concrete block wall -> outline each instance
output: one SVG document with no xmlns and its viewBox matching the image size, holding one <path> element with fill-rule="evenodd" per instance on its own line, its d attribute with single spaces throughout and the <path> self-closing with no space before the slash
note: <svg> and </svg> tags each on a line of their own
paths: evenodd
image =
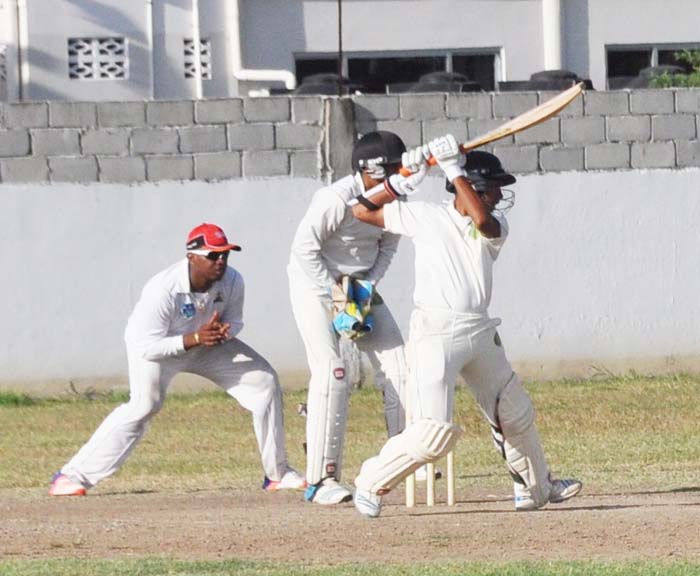
<svg viewBox="0 0 700 576">
<path fill-rule="evenodd" d="M 680 168 L 700 165 L 699 127 L 700 123 L 700 89 L 695 89 L 648 90 L 601 92 L 591 91 L 578 98 L 557 116 L 533 128 L 493 143 L 485 148 L 497 154 L 508 169 L 516 173 L 615 170 L 655 168 Z M 418 145 L 441 133 L 450 132 L 462 140 L 475 138 L 551 98 L 555 93 L 541 92 L 512 93 L 436 94 L 381 96 L 359 96 L 354 98 L 357 131 L 361 133 L 376 129 L 393 130 L 403 137 L 409 147 Z"/>
<path fill-rule="evenodd" d="M 193 101 L 94 102 L 41 102 L 0 104 L 0 182 L 9 183 L 33 182 L 131 182 L 241 179 L 280 176 L 322 178 L 326 171 L 323 151 L 326 132 L 323 123 L 330 101 L 317 97 L 275 97 L 260 99 L 241 98 Z M 343 129 L 352 135 L 352 125 Z"/>
<path fill-rule="evenodd" d="M 397 132 L 410 148 L 450 131 L 461 141 L 477 137 L 555 95 L 547 92 L 508 93 L 361 95 L 341 99 L 317 96 L 217 99 L 193 101 L 98 102 L 37 102 L 0 104 L 0 182 L 131 182 L 173 180 L 212 180 L 280 177 L 328 179 L 348 172 L 352 140 L 358 135 L 378 128 Z M 700 89 L 667 89 L 584 93 L 554 119 L 486 147 L 500 156 L 507 169 L 519 174 L 573 171 L 700 167 Z"/>
</svg>

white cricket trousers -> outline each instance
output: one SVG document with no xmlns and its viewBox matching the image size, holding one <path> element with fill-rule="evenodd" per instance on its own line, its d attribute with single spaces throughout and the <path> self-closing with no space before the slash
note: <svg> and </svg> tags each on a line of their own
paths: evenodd
<svg viewBox="0 0 700 576">
<path fill-rule="evenodd" d="M 330 376 L 328 366 L 334 360 L 340 360 L 339 337 L 332 325 L 333 309 L 330 295 L 322 293 L 319 288 L 310 286 L 308 280 L 295 278 L 290 272 L 290 295 L 293 313 L 304 344 L 311 375 L 308 390 L 307 413 L 307 453 L 324 453 L 324 439 L 318 432 L 318 421 L 328 416 L 318 412 L 322 394 L 328 390 Z M 389 437 L 397 434 L 404 428 L 404 415 L 401 400 L 406 379 L 406 369 L 404 343 L 400 330 L 387 306 L 383 304 L 372 307 L 376 325 L 371 333 L 355 341 L 359 350 L 367 355 L 374 371 L 376 386 L 383 391 L 385 416 Z M 311 459 L 307 458 L 306 479 L 311 484 L 317 483 L 327 475 L 322 466 L 315 470 L 309 465 Z M 341 468 L 339 464 L 336 473 L 336 479 L 340 480 Z M 342 446 L 337 461 L 342 462 Z"/>
<path fill-rule="evenodd" d="M 280 480 L 288 468 L 285 444 L 281 390 L 276 373 L 267 361 L 253 349 L 238 339 L 232 339 L 218 346 L 194 348 L 177 357 L 154 361 L 145 360 L 128 346 L 130 400 L 110 413 L 89 440 L 60 471 L 89 488 L 117 471 L 143 436 L 151 419 L 162 407 L 169 383 L 175 375 L 181 372 L 193 373 L 211 380 L 238 401 L 241 406 L 252 413 L 254 429 L 265 475 L 272 480 Z"/>
<path fill-rule="evenodd" d="M 429 418 L 445 422 L 452 422 L 456 377 L 460 372 L 482 411 L 491 423 L 497 422 L 497 405 L 499 396 L 513 376 L 513 370 L 507 359 L 496 330 L 499 320 L 480 315 L 454 313 L 446 310 L 415 308 L 411 315 L 408 356 L 411 392 L 414 419 Z"/>
</svg>

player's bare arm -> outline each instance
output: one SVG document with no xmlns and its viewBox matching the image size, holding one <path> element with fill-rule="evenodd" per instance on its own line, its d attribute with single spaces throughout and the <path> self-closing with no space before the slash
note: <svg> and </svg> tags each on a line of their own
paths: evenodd
<svg viewBox="0 0 700 576">
<path fill-rule="evenodd" d="M 375 210 L 371 210 L 359 203 L 352 207 L 352 211 L 355 218 L 368 224 L 382 228 L 384 228 L 384 221 L 383 206 Z"/>
<path fill-rule="evenodd" d="M 501 236 L 501 229 L 499 221 L 493 216 L 492 212 L 499 200 L 501 195 L 499 188 L 495 188 L 482 195 L 477 192 L 465 176 L 459 176 L 452 181 L 456 189 L 455 208 L 463 215 L 468 215 L 476 227 L 482 235 L 488 238 L 496 238 Z"/>
</svg>

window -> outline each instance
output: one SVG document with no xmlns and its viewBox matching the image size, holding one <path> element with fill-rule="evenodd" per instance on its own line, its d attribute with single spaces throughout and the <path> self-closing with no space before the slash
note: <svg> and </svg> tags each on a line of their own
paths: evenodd
<svg viewBox="0 0 700 576">
<path fill-rule="evenodd" d="M 692 66 L 688 63 L 683 61 L 679 61 L 675 56 L 675 54 L 680 51 L 677 49 L 671 50 L 665 49 L 661 50 L 661 48 L 658 52 L 658 65 L 671 65 L 680 67 L 684 69 L 685 73 L 689 73 L 693 72 Z"/>
<path fill-rule="evenodd" d="M 316 58 L 314 59 L 297 59 L 295 64 L 297 83 L 301 84 L 305 78 L 319 74 L 334 73 L 338 73 L 338 63 L 337 58 Z"/>
<path fill-rule="evenodd" d="M 637 76 L 640 70 L 651 65 L 651 50 L 627 50 L 623 51 L 613 51 L 608 53 L 608 77 Z"/>
<path fill-rule="evenodd" d="M 197 78 L 197 59 L 199 59 L 200 69 L 200 75 L 202 79 L 212 79 L 211 54 L 211 46 L 210 39 L 201 37 L 200 41 L 199 52 L 195 47 L 194 39 L 185 38 L 183 42 L 184 46 L 184 72 L 185 78 Z"/>
<path fill-rule="evenodd" d="M 682 49 L 700 49 L 700 45 L 643 45 L 639 46 L 607 46 L 607 81 L 609 89 L 614 89 L 635 86 L 634 79 L 638 77 L 639 72 L 646 68 L 667 65 L 679 66 L 688 72 L 692 71 L 687 63 L 676 61 L 674 54 Z"/>
<path fill-rule="evenodd" d="M 366 93 L 404 92 L 416 84 L 422 76 L 434 72 L 451 72 L 465 76 L 471 81 L 477 82 L 483 91 L 495 89 L 498 49 L 486 51 L 464 53 L 460 51 L 420 53 L 410 55 L 400 54 L 366 54 L 348 53 L 343 56 L 343 67 L 344 75 L 351 85 Z M 300 85 L 309 76 L 328 73 L 337 74 L 338 68 L 337 57 L 333 55 L 298 55 L 295 60 L 297 81 Z"/>
<path fill-rule="evenodd" d="M 68 38 L 68 47 L 69 78 L 83 80 L 111 80 L 127 78 L 128 66 L 125 38 L 113 37 L 111 38 Z"/>
<path fill-rule="evenodd" d="M 388 57 L 348 58 L 348 65 L 349 76 L 352 81 L 364 86 L 366 91 L 372 93 L 384 93 L 388 86 L 399 84 L 413 84 L 423 75 L 432 72 L 445 70 L 445 57 Z"/>
<path fill-rule="evenodd" d="M 486 91 L 491 91 L 495 90 L 496 84 L 496 76 L 495 72 L 496 60 L 496 53 L 489 54 L 466 54 L 462 55 L 456 54 L 452 56 L 452 66 L 453 72 L 465 75 L 468 78 L 479 83 L 482 89 Z"/>
</svg>

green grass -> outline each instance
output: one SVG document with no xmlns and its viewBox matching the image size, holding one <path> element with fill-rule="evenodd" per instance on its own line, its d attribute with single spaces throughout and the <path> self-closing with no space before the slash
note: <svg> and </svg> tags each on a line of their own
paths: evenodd
<svg viewBox="0 0 700 576">
<path fill-rule="evenodd" d="M 583 562 L 525 562 L 506 564 L 465 563 L 438 565 L 390 566 L 355 564 L 328 567 L 318 566 L 293 566 L 233 561 L 187 562 L 156 559 L 117 561 L 43 560 L 0 562 L 3 576 L 154 576 L 158 575 L 179 576 L 302 576 L 399 576 L 410 575 L 433 576 L 517 576 L 686 576 L 700 575 L 700 565 L 685 563 L 667 563 L 657 562 L 616 564 Z"/>
<path fill-rule="evenodd" d="M 537 410 L 537 424 L 553 470 L 586 478 L 588 487 L 623 490 L 652 486 L 668 488 L 696 482 L 700 475 L 700 377 L 679 375 L 671 377 L 633 377 L 535 383 L 527 385 Z M 214 391 L 195 394 L 174 394 L 169 396 L 161 413 L 154 418 L 150 431 L 121 471 L 108 484 L 115 490 L 187 488 L 194 485 L 201 488 L 244 487 L 259 483 L 261 472 L 249 414 L 223 392 Z M 0 489 L 45 487 L 48 478 L 85 442 L 106 415 L 128 397 L 123 393 L 87 397 L 74 394 L 61 398 L 33 398 L 23 395 L 0 393 L 0 434 L 7 449 L 0 470 Z M 459 489 L 474 486 L 505 487 L 510 483 L 499 457 L 492 447 L 488 428 L 466 388 L 457 389 L 455 419 L 467 430 L 456 451 Z M 345 455 L 346 477 L 351 477 L 364 459 L 374 454 L 385 438 L 380 395 L 373 387 L 361 389 L 352 394 Z M 303 470 L 304 419 L 296 415 L 296 405 L 306 400 L 304 390 L 285 393 L 285 422 L 291 463 Z"/>
<path fill-rule="evenodd" d="M 537 423 L 553 471 L 585 479 L 588 492 L 607 493 L 647 489 L 670 490 L 699 485 L 700 469 L 700 376 L 679 375 L 670 377 L 636 377 L 532 383 L 527 386 L 538 412 Z M 258 484 L 262 476 L 249 414 L 222 392 L 171 395 L 143 441 L 120 472 L 107 482 L 109 491 L 167 490 L 249 488 Z M 151 557 L 143 560 L 0 560 L 0 573 L 4 576 L 46 575 L 59 576 L 78 574 L 82 576 L 171 574 L 180 575 L 374 574 L 392 576 L 401 574 L 546 575 L 671 575 L 700 574 L 700 564 L 654 562 L 613 564 L 576 562 L 486 564 L 474 563 L 415 566 L 346 565 L 329 567 L 242 562 L 184 562 Z M 84 443 L 104 417 L 127 397 L 123 394 L 34 398 L 22 394 L 0 393 L 0 490 L 13 492 L 46 487 L 50 476 Z M 510 484 L 502 462 L 491 444 L 489 430 L 466 389 L 457 390 L 455 418 L 467 431 L 456 451 L 458 490 L 479 489 L 507 490 Z M 364 459 L 374 454 L 385 438 L 380 395 L 374 388 L 363 388 L 352 395 L 345 458 L 345 478 L 352 478 Z M 306 400 L 304 390 L 285 393 L 286 432 L 291 464 L 303 470 L 304 419 L 296 415 L 296 405 Z"/>
</svg>

